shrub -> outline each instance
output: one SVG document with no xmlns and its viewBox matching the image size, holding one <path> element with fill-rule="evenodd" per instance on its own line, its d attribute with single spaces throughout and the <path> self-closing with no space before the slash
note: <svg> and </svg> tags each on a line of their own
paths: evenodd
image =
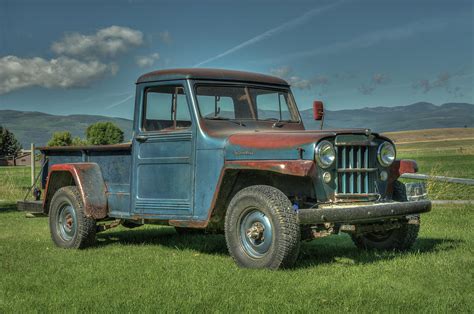
<svg viewBox="0 0 474 314">
<path fill-rule="evenodd" d="M 50 146 L 71 146 L 73 142 L 72 136 L 70 132 L 68 131 L 62 131 L 60 132 L 54 132 L 51 139 L 48 141 L 47 145 Z"/>
<path fill-rule="evenodd" d="M 124 138 L 124 134 L 122 130 L 113 123 L 111 122 L 98 122 L 91 125 L 87 128 L 86 132 L 87 142 L 93 145 L 102 145 L 115 144 L 123 142 Z"/>
</svg>

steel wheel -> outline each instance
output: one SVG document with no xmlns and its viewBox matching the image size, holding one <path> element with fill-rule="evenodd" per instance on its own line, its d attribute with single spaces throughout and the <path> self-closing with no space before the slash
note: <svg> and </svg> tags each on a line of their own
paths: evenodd
<svg viewBox="0 0 474 314">
<path fill-rule="evenodd" d="M 254 258 L 260 258 L 266 254 L 270 248 L 273 241 L 272 237 L 273 237 L 272 225 L 270 219 L 262 212 L 257 209 L 251 209 L 245 213 L 240 220 L 240 237 L 242 246 L 245 252 L 250 256 Z"/>
<path fill-rule="evenodd" d="M 284 193 L 274 187 L 262 185 L 255 185 L 243 189 L 236 193 L 229 204 L 226 214 L 225 223 L 225 231 L 226 243 L 230 253 L 236 263 L 242 267 L 275 269 L 292 266 L 298 256 L 300 241 L 300 230 L 297 216 L 293 210 L 291 202 Z"/>
<path fill-rule="evenodd" d="M 77 229 L 77 219 L 76 212 L 73 206 L 68 203 L 64 203 L 60 208 L 58 212 L 57 225 L 57 231 L 59 236 L 65 241 L 71 241 L 74 237 L 76 233 Z"/>
<path fill-rule="evenodd" d="M 93 218 L 87 217 L 84 211 L 84 206 L 82 197 L 76 186 L 65 186 L 57 190 L 52 199 L 49 208 L 49 224 L 52 241 L 59 247 L 79 249 L 88 247 L 94 244 L 97 229 L 96 222 Z"/>
</svg>

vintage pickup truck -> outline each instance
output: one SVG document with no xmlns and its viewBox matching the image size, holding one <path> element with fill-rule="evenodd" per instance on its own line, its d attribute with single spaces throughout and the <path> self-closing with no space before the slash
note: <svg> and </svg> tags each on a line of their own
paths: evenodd
<svg viewBox="0 0 474 314">
<path fill-rule="evenodd" d="M 431 204 L 429 200 L 408 201 L 404 185 L 397 180 L 402 173 L 417 172 L 416 162 L 409 160 L 397 160 L 393 141 L 366 129 L 306 130 L 304 126 L 289 85 L 286 81 L 272 76 L 236 71 L 209 69 L 174 69 L 149 72 L 137 79 L 132 141 L 128 143 L 108 146 L 52 147 L 40 148 L 45 158 L 42 181 L 44 190 L 42 208 L 48 216 L 52 239 L 57 246 L 65 248 L 82 248 L 92 245 L 98 232 L 120 224 L 130 228 L 150 223 L 174 226 L 180 234 L 196 229 L 224 233 L 230 254 L 239 266 L 274 269 L 291 266 L 298 256 L 300 241 L 345 232 L 350 234 L 355 245 L 361 249 L 407 250 L 415 242 L 419 229 L 419 214 L 430 211 Z M 324 113 L 322 102 L 314 101 L 314 119 L 321 120 Z"/>
</svg>

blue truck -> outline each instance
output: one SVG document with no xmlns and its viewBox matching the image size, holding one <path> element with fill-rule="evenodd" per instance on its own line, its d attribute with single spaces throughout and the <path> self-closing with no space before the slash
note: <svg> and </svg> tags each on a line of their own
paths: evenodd
<svg viewBox="0 0 474 314">
<path fill-rule="evenodd" d="M 397 160 L 395 146 L 390 139 L 365 129 L 306 130 L 288 83 L 280 78 L 253 73 L 214 69 L 169 69 L 144 74 L 137 80 L 132 139 L 130 143 L 102 146 L 40 147 L 45 160 L 42 179 L 43 192 L 42 211 L 48 215 L 52 240 L 58 247 L 79 249 L 94 245 L 97 233 L 120 224 L 131 229 L 146 224 L 160 224 L 174 226 L 179 234 L 193 231 L 224 232 L 230 255 L 240 267 L 275 269 L 292 266 L 297 258 L 301 241 L 345 232 L 350 234 L 355 245 L 361 249 L 408 250 L 416 240 L 420 224 L 419 214 L 431 210 L 430 200 L 408 201 L 405 186 L 398 179 L 401 174 L 417 172 L 417 164 L 411 160 Z M 315 100 L 313 107 L 316 121 L 324 118 L 323 104 Z"/>
</svg>

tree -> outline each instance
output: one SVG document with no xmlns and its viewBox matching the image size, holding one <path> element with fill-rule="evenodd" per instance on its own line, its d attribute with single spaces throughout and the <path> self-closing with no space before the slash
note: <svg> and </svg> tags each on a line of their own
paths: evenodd
<svg viewBox="0 0 474 314">
<path fill-rule="evenodd" d="M 72 140 L 72 145 L 75 146 L 84 146 L 88 144 L 87 140 L 85 140 L 79 137 L 74 137 Z"/>
<path fill-rule="evenodd" d="M 62 131 L 60 132 L 54 132 L 51 139 L 48 141 L 47 145 L 50 146 L 71 146 L 73 142 L 72 136 L 70 132 L 68 131 Z"/>
<path fill-rule="evenodd" d="M 87 142 L 93 145 L 102 145 L 115 144 L 123 142 L 124 138 L 124 134 L 122 130 L 113 123 L 111 122 L 98 122 L 91 125 L 87 128 L 86 132 Z"/>
<path fill-rule="evenodd" d="M 7 129 L 0 126 L 0 156 L 10 156 L 14 157 L 14 162 L 15 160 L 16 155 L 17 156 L 21 149 L 21 145 L 20 144 L 15 137 L 13 133 L 12 133 Z"/>
</svg>

